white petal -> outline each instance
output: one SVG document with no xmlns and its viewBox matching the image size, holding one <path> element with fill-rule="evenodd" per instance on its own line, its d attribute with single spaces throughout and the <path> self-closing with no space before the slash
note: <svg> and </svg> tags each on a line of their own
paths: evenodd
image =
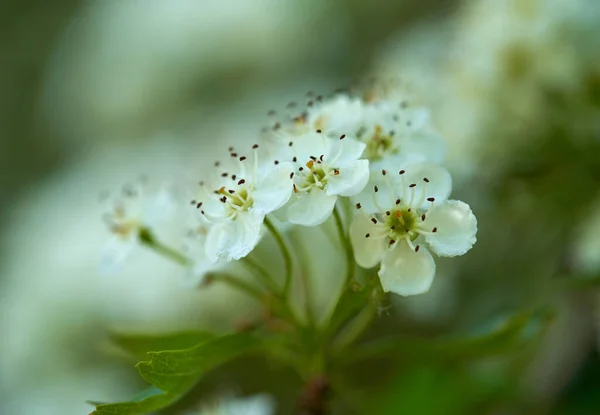
<svg viewBox="0 0 600 415">
<path fill-rule="evenodd" d="M 102 249 L 99 266 L 101 275 L 107 275 L 114 274 L 121 269 L 133 250 L 138 244 L 136 235 L 133 233 L 129 238 L 123 238 L 119 236 L 111 236 Z"/>
<path fill-rule="evenodd" d="M 423 131 L 419 131 L 405 136 L 398 138 L 399 142 L 400 151 L 404 154 L 421 156 L 424 159 L 436 163 L 442 163 L 445 157 L 446 151 L 446 144 L 443 138 L 434 132 Z"/>
<path fill-rule="evenodd" d="M 324 191 L 329 195 L 354 196 L 364 189 L 369 179 L 369 164 L 368 160 L 357 160 L 350 164 L 340 168 L 340 174 L 329 178 Z"/>
<path fill-rule="evenodd" d="M 375 226 L 366 215 L 360 212 L 354 218 L 350 226 L 349 234 L 353 249 L 355 259 L 358 265 L 364 268 L 371 268 L 378 264 L 382 259 L 386 251 L 386 241 L 381 238 L 366 238 L 367 234 L 376 235 Z"/>
<path fill-rule="evenodd" d="M 432 204 L 426 200 L 432 197 L 439 203 L 446 200 L 451 193 L 452 185 L 452 180 L 448 171 L 444 168 L 432 162 L 423 162 L 409 165 L 405 168 L 406 172 L 403 176 L 400 176 L 400 181 L 404 183 L 404 186 L 410 186 L 410 184 L 416 184 L 414 191 L 414 202 L 422 201 L 421 206 L 426 208 Z M 397 196 L 403 198 L 407 198 L 413 193 L 405 187 L 403 194 L 400 188 Z M 430 181 L 425 183 L 424 178 Z"/>
<path fill-rule="evenodd" d="M 349 164 L 361 158 L 365 148 L 366 148 L 366 144 L 360 141 L 354 139 L 347 135 L 345 138 L 340 140 L 339 137 L 328 140 L 328 147 L 326 157 L 327 162 L 332 165 L 341 167 L 347 164 Z"/>
<path fill-rule="evenodd" d="M 209 230 L 206 241 L 206 254 L 208 259 L 214 262 L 219 259 L 223 259 L 228 261 L 237 260 L 249 254 L 259 242 L 261 235 L 261 226 L 265 216 L 250 212 L 240 212 L 234 220 L 229 220 L 215 224 Z"/>
<path fill-rule="evenodd" d="M 295 139 L 289 141 L 293 142 L 292 149 L 292 154 L 297 157 L 298 162 L 303 165 L 305 163 L 309 161 L 311 156 L 318 158 L 321 155 L 326 155 L 329 144 L 326 137 L 322 134 L 312 131 L 295 138 Z"/>
<path fill-rule="evenodd" d="M 262 172 L 262 176 L 257 181 L 255 188 L 252 193 L 253 205 L 253 209 L 265 215 L 283 206 L 289 199 L 292 193 L 293 188 L 293 184 L 290 176 L 293 170 L 292 163 L 282 163 L 266 171 Z"/>
<path fill-rule="evenodd" d="M 169 216 L 175 212 L 175 203 L 173 195 L 167 189 L 163 189 L 156 194 L 150 197 L 146 197 L 143 202 L 146 204 L 142 207 L 143 211 L 143 223 L 147 226 L 151 226 L 165 221 Z"/>
<path fill-rule="evenodd" d="M 382 176 L 380 171 L 371 170 L 368 182 L 361 192 L 360 192 L 352 198 L 353 203 L 360 203 L 362 211 L 369 213 L 375 213 L 379 211 L 373 199 L 375 199 L 380 207 L 386 209 L 393 206 L 395 199 L 398 198 L 397 192 L 392 189 L 392 194 L 391 194 L 384 177 Z M 378 189 L 378 192 L 373 191 L 376 185 Z"/>
<path fill-rule="evenodd" d="M 309 193 L 299 193 L 296 199 L 290 205 L 287 210 L 288 221 L 295 224 L 306 226 L 315 226 L 325 222 L 332 212 L 334 208 L 337 196 L 333 195 L 328 195 L 320 189 L 313 188 Z"/>
<path fill-rule="evenodd" d="M 437 227 L 437 232 L 425 238 L 434 252 L 441 256 L 446 256 L 450 257 L 455 256 L 462 255 L 470 249 L 476 241 L 477 225 L 477 221 L 470 208 L 466 203 L 454 200 L 450 200 L 441 204 L 433 206 L 427 213 L 427 219 L 424 223 L 432 227 Z"/>
<path fill-rule="evenodd" d="M 386 292 L 390 291 L 403 296 L 414 295 L 424 293 L 429 290 L 434 278 L 436 266 L 434 261 L 428 250 L 421 246 L 418 253 L 411 249 L 403 240 L 397 247 L 387 252 L 384 257 L 378 274 L 383 288 Z"/>
</svg>

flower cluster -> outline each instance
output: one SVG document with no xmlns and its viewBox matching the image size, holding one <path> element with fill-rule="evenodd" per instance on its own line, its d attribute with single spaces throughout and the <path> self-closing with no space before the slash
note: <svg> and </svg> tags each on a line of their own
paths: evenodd
<svg viewBox="0 0 600 415">
<path fill-rule="evenodd" d="M 339 215 L 335 218 L 342 227 L 341 234 L 350 239 L 356 262 L 363 268 L 379 267 L 378 273 L 384 290 L 404 295 L 423 293 L 429 289 L 435 273 L 435 263 L 428 249 L 440 256 L 463 255 L 476 241 L 477 222 L 468 205 L 460 201 L 448 200 L 451 190 L 451 176 L 441 165 L 445 155 L 444 140 L 432 126 L 427 109 L 413 106 L 407 99 L 373 99 L 373 95 L 336 94 L 328 98 L 310 96 L 305 106 L 291 105 L 281 114 L 270 112 L 276 118 L 255 143 L 244 148 L 230 146 L 225 159 L 215 162 L 208 176 L 199 182 L 198 189 L 188 201 L 196 214 L 190 227 L 194 242 L 195 274 L 201 274 L 215 266 L 244 258 L 252 252 L 263 236 L 265 224 L 272 229 L 271 217 L 289 225 L 320 226 L 335 212 L 350 204 L 357 208 L 355 216 Z M 121 220 L 120 216 L 110 227 L 121 234 L 152 225 L 144 218 Z"/>
</svg>

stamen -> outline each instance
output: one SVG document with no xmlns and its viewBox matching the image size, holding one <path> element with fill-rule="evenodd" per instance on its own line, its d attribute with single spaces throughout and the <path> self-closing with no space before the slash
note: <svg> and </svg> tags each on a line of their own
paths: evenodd
<svg viewBox="0 0 600 415">
<path fill-rule="evenodd" d="M 376 218 L 371 218 L 371 222 L 374 224 L 377 224 L 378 223 Z"/>
<path fill-rule="evenodd" d="M 396 205 L 399 205 L 401 203 L 401 199 L 397 199 L 395 202 Z"/>
<path fill-rule="evenodd" d="M 418 244 L 415 248 L 415 253 L 419 253 L 418 252 L 420 248 L 420 247 Z"/>
<path fill-rule="evenodd" d="M 401 175 L 405 174 L 405 170 L 400 170 L 399 173 L 399 175 Z"/>
<path fill-rule="evenodd" d="M 293 162 L 297 162 L 297 158 L 295 155 L 292 160 Z"/>
<path fill-rule="evenodd" d="M 370 237 L 370 233 L 367 233 L 365 236 L 365 238 L 369 238 Z"/>
<path fill-rule="evenodd" d="M 245 180 L 244 179 L 240 179 L 237 184 L 240 185 L 244 184 L 245 182 Z"/>
<path fill-rule="evenodd" d="M 361 204 L 360 203 L 356 203 L 356 209 L 360 209 L 361 208 Z"/>
<path fill-rule="evenodd" d="M 260 146 L 258 144 L 254 144 L 252 147 L 252 149 L 256 149 Z"/>
<path fill-rule="evenodd" d="M 435 227 L 432 229 L 432 233 L 436 233 L 437 231 L 437 227 Z"/>
<path fill-rule="evenodd" d="M 423 178 L 423 181 L 427 183 L 429 183 L 430 182 L 428 178 L 424 177 L 426 178 Z"/>
<path fill-rule="evenodd" d="M 291 172 L 289 177 L 290 177 L 291 180 L 294 176 L 294 172 Z"/>
<path fill-rule="evenodd" d="M 382 170 L 382 172 L 381 172 L 384 177 L 387 173 L 387 171 L 386 170 Z"/>
<path fill-rule="evenodd" d="M 425 213 L 424 215 L 423 213 L 421 217 L 422 221 L 425 221 L 426 217 Z"/>
<path fill-rule="evenodd" d="M 243 161 L 247 159 L 247 157 L 246 156 L 242 156 L 238 159 L 241 161 Z"/>
<path fill-rule="evenodd" d="M 343 134 L 340 136 L 340 140 L 343 140 L 346 136 L 347 135 Z"/>
<path fill-rule="evenodd" d="M 274 164 L 277 165 L 279 164 L 279 161 L 278 160 L 274 160 Z"/>
<path fill-rule="evenodd" d="M 374 192 L 377 193 L 378 191 L 379 190 L 377 185 L 375 185 L 374 188 Z"/>
<path fill-rule="evenodd" d="M 316 132 L 316 133 L 320 133 L 318 134 L 322 133 L 322 130 L 321 129 L 317 129 Z"/>
<path fill-rule="evenodd" d="M 426 201 L 433 202 L 435 201 L 435 198 L 433 197 L 431 197 L 426 199 L 428 200 Z"/>
</svg>

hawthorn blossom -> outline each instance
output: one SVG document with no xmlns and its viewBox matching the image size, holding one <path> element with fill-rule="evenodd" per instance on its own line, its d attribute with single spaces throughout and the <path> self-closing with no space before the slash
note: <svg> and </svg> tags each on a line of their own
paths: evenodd
<svg viewBox="0 0 600 415">
<path fill-rule="evenodd" d="M 338 196 L 353 196 L 359 193 L 367 184 L 369 177 L 369 161 L 360 158 L 366 145 L 343 135 L 334 140 L 325 136 L 318 130 L 299 137 L 294 141 L 289 141 L 289 147 L 293 149 L 294 155 L 292 161 L 297 167 L 292 174 L 294 181 L 294 195 L 286 211 L 288 221 L 292 223 L 307 226 L 315 226 L 324 222 L 332 213 Z"/>
<path fill-rule="evenodd" d="M 432 284 L 436 268 L 434 260 L 427 247 L 439 256 L 453 257 L 466 253 L 476 241 L 477 221 L 469 206 L 463 202 L 454 200 L 447 200 L 451 190 L 451 181 L 448 171 L 431 163 L 422 163 L 394 173 L 383 170 L 381 174 L 386 185 L 382 188 L 376 186 L 370 191 L 375 210 L 367 211 L 359 201 L 356 206 L 361 212 L 355 216 L 350 228 L 350 236 L 356 260 L 361 267 L 370 268 L 380 264 L 379 275 L 383 289 L 405 296 L 427 292 Z M 363 192 L 363 197 L 369 192 Z"/>
<path fill-rule="evenodd" d="M 140 180 L 136 182 L 124 185 L 120 193 L 106 199 L 107 210 L 102 217 L 111 235 L 105 245 L 101 255 L 100 268 L 103 273 L 112 273 L 119 270 L 134 250 L 140 243 L 140 232 L 151 229 L 165 222 L 175 209 L 175 202 L 172 194 L 165 186 L 156 192 L 149 191 L 144 180 Z"/>
<path fill-rule="evenodd" d="M 200 182 L 201 196 L 191 202 L 207 221 L 211 223 L 206 236 L 206 254 L 211 261 L 224 260 L 228 261 L 240 259 L 249 254 L 259 242 L 263 223 L 266 215 L 278 209 L 288 201 L 292 192 L 292 165 L 288 162 L 258 162 L 258 144 L 252 146 L 253 156 L 249 159 L 246 155 L 239 154 L 230 147 L 230 157 L 238 162 L 234 170 L 224 171 L 211 183 Z M 216 167 L 221 166 L 216 162 Z"/>
</svg>

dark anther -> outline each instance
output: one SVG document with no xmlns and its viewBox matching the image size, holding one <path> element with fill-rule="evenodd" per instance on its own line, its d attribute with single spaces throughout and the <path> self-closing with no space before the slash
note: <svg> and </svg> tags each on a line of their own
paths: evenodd
<svg viewBox="0 0 600 415">
<path fill-rule="evenodd" d="M 356 203 L 356 209 L 360 209 L 361 208 L 361 204 L 360 203 Z"/>
<path fill-rule="evenodd" d="M 221 177 L 226 177 L 229 175 L 227 174 L 229 173 L 225 172 L 221 174 Z"/>
<path fill-rule="evenodd" d="M 240 185 L 244 184 L 245 182 L 245 180 L 244 179 L 240 179 L 237 184 Z"/>
<path fill-rule="evenodd" d="M 233 152 L 229 154 L 231 155 L 229 156 L 233 157 L 237 157 L 239 155 L 237 153 Z"/>
<path fill-rule="evenodd" d="M 426 201 L 433 202 L 435 201 L 435 198 L 433 197 L 431 197 L 426 199 L 428 200 Z"/>
<path fill-rule="evenodd" d="M 219 160 L 218 162 L 217 160 L 214 164 L 215 167 L 218 167 L 220 164 Z"/>
<path fill-rule="evenodd" d="M 310 159 L 314 161 L 315 161 L 318 159 L 314 156 L 310 156 Z"/>
<path fill-rule="evenodd" d="M 370 236 L 370 234 L 368 233 L 364 236 L 367 238 L 371 237 Z"/>
<path fill-rule="evenodd" d="M 340 140 L 343 140 L 346 136 L 347 135 L 343 134 L 340 136 Z"/>
<path fill-rule="evenodd" d="M 382 170 L 382 174 L 384 177 L 387 173 L 387 171 L 386 170 Z"/>
<path fill-rule="evenodd" d="M 290 179 L 292 179 L 294 175 L 294 172 L 291 172 L 290 175 Z"/>
<path fill-rule="evenodd" d="M 398 198 L 395 202 L 396 205 L 399 205 L 401 202 L 400 198 L 399 200 Z"/>
<path fill-rule="evenodd" d="M 258 144 L 254 144 L 252 147 L 252 149 L 256 149 L 260 146 Z"/>
<path fill-rule="evenodd" d="M 418 244 L 415 248 L 415 252 L 417 253 L 419 251 L 420 247 Z"/>
<path fill-rule="evenodd" d="M 246 159 L 247 157 L 246 156 L 242 156 L 238 159 L 241 161 L 247 160 Z"/>
<path fill-rule="evenodd" d="M 412 183 L 414 184 L 410 184 L 409 187 L 412 188 L 416 187 L 416 184 Z"/>
<path fill-rule="evenodd" d="M 317 129 L 316 132 L 320 134 L 322 131 L 321 129 Z"/>
<path fill-rule="evenodd" d="M 371 218 L 372 223 L 377 224 L 377 220 L 375 218 Z"/>
<path fill-rule="evenodd" d="M 432 229 L 432 233 L 436 233 L 437 231 L 437 227 L 435 227 Z"/>
<path fill-rule="evenodd" d="M 429 179 L 427 178 L 423 178 L 423 181 L 427 183 L 429 183 Z"/>
<path fill-rule="evenodd" d="M 232 189 L 231 189 L 227 191 L 231 194 L 234 194 L 236 192 Z"/>
<path fill-rule="evenodd" d="M 426 217 L 425 213 L 424 215 L 423 213 L 421 217 L 422 221 L 425 221 Z"/>
<path fill-rule="evenodd" d="M 405 170 L 400 170 L 399 173 L 401 175 L 405 173 Z"/>
<path fill-rule="evenodd" d="M 288 144 L 289 147 L 292 147 L 293 146 L 293 142 L 291 140 Z"/>
<path fill-rule="evenodd" d="M 292 160 L 293 162 L 297 162 L 297 158 L 295 155 Z"/>
<path fill-rule="evenodd" d="M 377 192 L 379 191 L 377 190 L 379 190 L 377 185 L 374 186 L 374 191 Z"/>
<path fill-rule="evenodd" d="M 274 164 L 277 165 L 279 164 L 279 161 L 278 160 L 274 160 Z"/>
<path fill-rule="evenodd" d="M 391 212 L 389 211 L 387 211 L 385 212 L 387 216 L 390 216 Z"/>
<path fill-rule="evenodd" d="M 393 245 L 396 241 L 394 239 L 390 239 L 389 244 L 389 245 Z"/>
</svg>

